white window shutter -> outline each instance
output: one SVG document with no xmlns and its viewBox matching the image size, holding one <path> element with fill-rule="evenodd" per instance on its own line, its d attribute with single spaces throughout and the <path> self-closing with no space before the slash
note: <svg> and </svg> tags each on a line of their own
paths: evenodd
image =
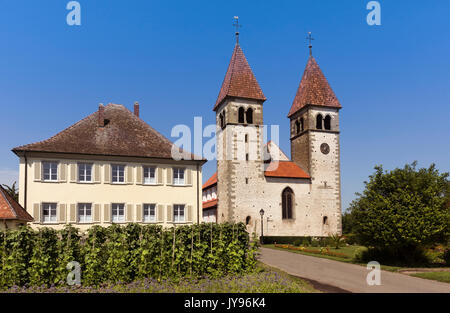
<svg viewBox="0 0 450 313">
<path fill-rule="evenodd" d="M 134 167 L 132 166 L 127 165 L 126 167 L 125 165 L 126 171 L 127 184 L 132 184 L 134 183 L 134 179 L 133 174 Z"/>
<path fill-rule="evenodd" d="M 76 223 L 77 221 L 77 205 L 72 203 L 73 204 L 70 204 L 69 221 L 71 223 Z"/>
<path fill-rule="evenodd" d="M 159 167 L 157 169 L 157 183 L 159 184 L 163 184 L 163 168 Z"/>
<path fill-rule="evenodd" d="M 105 164 L 104 167 L 104 179 L 105 183 L 110 183 L 111 169 L 110 164 Z"/>
<path fill-rule="evenodd" d="M 34 181 L 41 181 L 41 161 L 35 161 L 34 164 Z"/>
<path fill-rule="evenodd" d="M 77 182 L 77 164 L 73 163 L 72 163 L 69 165 L 70 169 L 70 182 L 73 182 L 71 183 Z"/>
<path fill-rule="evenodd" d="M 93 222 L 95 223 L 99 223 L 100 221 L 100 215 L 101 205 L 99 204 L 94 204 L 93 218 Z"/>
<path fill-rule="evenodd" d="M 33 213 L 34 223 L 41 223 L 41 204 L 39 203 L 34 203 L 33 206 Z"/>
<path fill-rule="evenodd" d="M 173 169 L 169 167 L 168 169 L 167 167 L 167 184 L 170 185 L 172 184 L 173 178 Z"/>
<path fill-rule="evenodd" d="M 167 205 L 167 221 L 169 222 L 173 222 L 174 218 L 173 217 L 173 206 L 171 205 Z"/>
<path fill-rule="evenodd" d="M 137 204 L 136 207 L 136 221 L 138 222 L 142 222 L 143 220 L 143 209 L 141 204 Z"/>
<path fill-rule="evenodd" d="M 192 205 L 188 205 L 186 208 L 186 222 L 192 222 Z"/>
<path fill-rule="evenodd" d="M 157 209 L 157 214 L 156 219 L 157 217 L 157 222 L 161 223 L 164 222 L 164 206 L 162 204 L 158 204 L 157 206 L 158 210 Z"/>
<path fill-rule="evenodd" d="M 95 164 L 93 165 L 94 177 L 94 183 L 100 183 L 101 179 L 100 176 L 100 166 L 99 164 Z"/>
<path fill-rule="evenodd" d="M 61 223 L 65 224 L 66 222 L 66 204 L 59 204 L 59 223 Z"/>
<path fill-rule="evenodd" d="M 106 223 L 110 223 L 111 221 L 111 211 L 110 204 L 105 204 L 104 207 L 104 222 Z"/>
<path fill-rule="evenodd" d="M 60 162 L 58 165 L 59 177 L 59 181 L 62 182 L 66 182 L 67 180 L 67 167 L 66 163 Z"/>
<path fill-rule="evenodd" d="M 131 204 L 127 204 L 126 207 L 126 222 L 133 222 L 133 205 Z"/>
<path fill-rule="evenodd" d="M 186 174 L 186 184 L 188 185 L 192 185 L 192 170 L 190 169 L 186 169 L 185 176 Z"/>
<path fill-rule="evenodd" d="M 136 169 L 137 173 L 136 171 L 136 184 L 143 184 L 143 166 L 138 166 Z"/>
</svg>

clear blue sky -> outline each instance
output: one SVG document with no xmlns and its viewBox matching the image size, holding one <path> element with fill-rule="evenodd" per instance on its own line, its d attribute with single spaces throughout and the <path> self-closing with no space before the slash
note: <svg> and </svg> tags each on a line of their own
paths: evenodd
<svg viewBox="0 0 450 313">
<path fill-rule="evenodd" d="M 69 27 L 66 23 L 66 0 L 26 1 L 0 1 L 0 184 L 16 178 L 19 159 L 9 150 L 16 146 L 48 138 L 96 110 L 99 102 L 121 103 L 130 108 L 135 100 L 141 102 L 141 118 L 169 138 L 172 127 L 177 124 L 193 125 L 193 116 L 202 116 L 206 125 L 214 122 L 213 107 L 234 46 L 233 16 L 238 15 L 243 26 L 241 30 L 241 45 L 268 100 L 264 104 L 265 124 L 280 124 L 280 146 L 286 153 L 290 153 L 287 115 L 306 63 L 308 52 L 305 38 L 308 31 L 313 31 L 315 56 L 341 103 L 341 160 L 343 208 L 347 206 L 377 164 L 383 164 L 388 170 L 418 159 L 420 167 L 435 162 L 441 171 L 450 171 L 450 102 L 450 27 L 448 23 L 449 1 L 381 1 L 382 26 L 368 26 L 366 20 L 368 0 L 324 1 L 133 1 L 81 0 L 82 25 Z M 210 162 L 204 166 L 204 180 L 215 171 L 215 164 Z"/>
</svg>

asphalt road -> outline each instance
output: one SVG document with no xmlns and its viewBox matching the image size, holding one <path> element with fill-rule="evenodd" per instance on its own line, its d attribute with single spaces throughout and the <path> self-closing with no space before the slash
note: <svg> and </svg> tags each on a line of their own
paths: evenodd
<svg viewBox="0 0 450 313">
<path fill-rule="evenodd" d="M 381 271 L 380 275 L 381 285 L 377 285 L 371 286 L 367 284 L 366 278 L 370 271 L 366 267 L 317 257 L 309 256 L 291 252 L 265 248 L 261 248 L 260 261 L 268 265 L 282 270 L 292 275 L 314 282 L 319 286 L 328 286 L 325 291 L 337 292 L 376 293 L 450 293 L 450 284 L 424 279 L 409 276 L 405 274 L 394 273 L 386 271 Z"/>
</svg>

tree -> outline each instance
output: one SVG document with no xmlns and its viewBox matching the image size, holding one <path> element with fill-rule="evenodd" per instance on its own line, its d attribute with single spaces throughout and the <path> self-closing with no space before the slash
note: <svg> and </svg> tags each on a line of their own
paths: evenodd
<svg viewBox="0 0 450 313">
<path fill-rule="evenodd" d="M 397 249 L 404 251 L 413 248 L 421 247 L 438 242 L 443 242 L 449 239 L 450 225 L 450 209 L 448 205 L 450 197 L 449 173 L 439 173 L 434 164 L 427 168 L 416 169 L 417 161 L 402 168 L 398 168 L 391 171 L 383 171 L 382 166 L 376 166 L 374 175 L 369 176 L 369 181 L 365 182 L 365 189 L 362 194 L 357 194 L 358 198 L 351 203 L 350 208 L 355 221 L 354 231 L 363 245 L 380 249 Z"/>
<path fill-rule="evenodd" d="M 18 182 L 15 182 L 10 186 L 3 184 L 2 185 L 11 197 L 17 201 L 19 201 L 19 192 L 16 186 L 16 183 Z"/>
<path fill-rule="evenodd" d="M 347 211 L 342 214 L 342 233 L 345 234 L 352 234 L 354 231 L 354 227 L 355 221 L 352 212 L 348 211 Z"/>
</svg>

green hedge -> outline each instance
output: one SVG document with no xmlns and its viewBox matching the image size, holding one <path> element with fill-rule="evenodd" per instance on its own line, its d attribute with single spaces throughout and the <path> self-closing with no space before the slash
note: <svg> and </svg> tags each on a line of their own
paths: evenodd
<svg viewBox="0 0 450 313">
<path fill-rule="evenodd" d="M 36 230 L 27 227 L 0 233 L 0 288 L 7 288 L 13 286 L 35 286 L 65 284 L 69 272 L 66 268 L 68 262 L 75 261 L 80 262 L 82 284 L 86 286 L 97 286 L 103 283 L 130 282 L 136 279 L 149 278 L 161 279 L 187 277 L 216 277 L 232 273 L 236 274 L 252 271 L 256 264 L 257 242 L 251 243 L 244 224 L 203 224 L 173 228 L 164 228 L 154 225 L 129 224 L 125 226 L 114 225 L 107 227 L 93 226 L 84 234 L 70 225 L 59 231 L 49 228 L 43 228 Z"/>
<path fill-rule="evenodd" d="M 323 237 L 301 236 L 264 236 L 263 241 L 264 244 L 291 244 L 297 246 L 316 246 L 321 247 L 333 245 L 333 243 L 330 237 Z"/>
</svg>

